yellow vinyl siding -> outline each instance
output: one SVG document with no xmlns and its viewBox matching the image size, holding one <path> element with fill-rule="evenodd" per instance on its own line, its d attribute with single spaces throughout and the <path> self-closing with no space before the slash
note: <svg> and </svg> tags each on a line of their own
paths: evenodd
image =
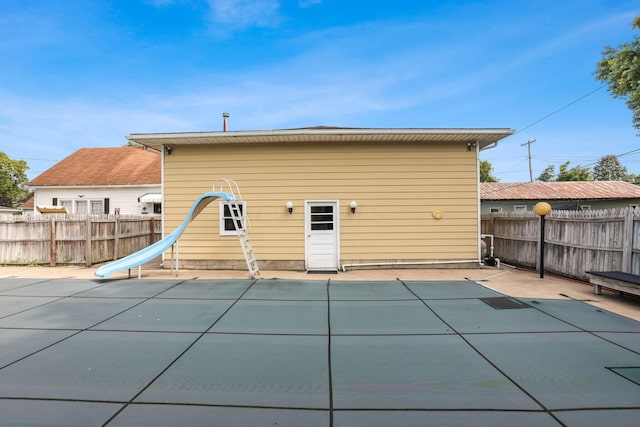
<svg viewBox="0 0 640 427">
<path fill-rule="evenodd" d="M 178 226 L 196 198 L 203 193 L 212 190 L 214 178 L 223 177 L 233 179 L 238 183 L 247 207 L 250 224 L 250 236 L 257 260 L 304 260 L 304 200 L 339 200 L 340 254 L 341 262 L 352 260 L 433 260 L 476 259 L 478 243 L 478 217 L 476 152 L 466 150 L 466 144 L 412 143 L 397 144 L 367 143 L 338 144 L 334 143 L 287 144 L 229 144 L 180 146 L 173 149 L 172 155 L 165 157 L 164 198 L 165 234 Z M 237 237 L 218 235 L 218 202 L 214 201 L 189 226 L 180 241 L 180 260 L 242 260 L 242 255 Z M 437 207 L 444 210 L 444 218 L 435 221 L 430 212 Z M 352 216 L 349 206 L 351 199 L 358 202 L 356 214 Z M 290 200 L 294 205 L 293 216 L 289 214 L 284 206 Z"/>
</svg>

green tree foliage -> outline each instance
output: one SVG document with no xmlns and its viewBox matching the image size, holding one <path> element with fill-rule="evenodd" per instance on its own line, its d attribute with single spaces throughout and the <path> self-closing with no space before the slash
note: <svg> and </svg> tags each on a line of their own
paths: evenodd
<svg viewBox="0 0 640 427">
<path fill-rule="evenodd" d="M 569 169 L 570 162 L 568 161 L 560 165 L 558 175 L 555 174 L 555 167 L 551 165 L 544 169 L 540 176 L 536 179 L 543 182 L 564 181 L 592 181 L 591 172 L 588 167 L 577 166 Z"/>
<path fill-rule="evenodd" d="M 498 179 L 493 176 L 492 174 L 493 168 L 490 162 L 486 160 L 481 160 L 480 163 L 480 182 L 498 182 Z"/>
<path fill-rule="evenodd" d="M 636 35 L 631 42 L 625 43 L 613 48 L 607 45 L 602 53 L 602 60 L 597 63 L 597 68 L 595 72 L 596 79 L 606 83 L 610 92 L 614 98 L 623 98 L 628 106 L 633 112 L 633 126 L 640 131 L 640 38 Z M 632 28 L 640 30 L 640 16 L 636 16 L 632 24 Z"/>
<path fill-rule="evenodd" d="M 556 181 L 592 181 L 591 172 L 588 167 L 583 167 L 577 166 L 569 169 L 569 161 L 559 166 L 559 172 L 556 178 Z"/>
<path fill-rule="evenodd" d="M 597 162 L 593 169 L 593 179 L 601 181 L 625 181 L 628 177 L 627 168 L 621 165 L 615 155 L 606 155 Z"/>
<path fill-rule="evenodd" d="M 537 178 L 538 181 L 547 182 L 554 181 L 555 179 L 555 169 L 554 165 L 548 165 L 543 171 Z"/>
<path fill-rule="evenodd" d="M 0 152 L 0 206 L 15 207 L 27 200 L 31 196 L 26 186 L 28 181 L 26 173 L 28 169 L 27 163 L 23 160 L 11 160 L 4 152 Z"/>
<path fill-rule="evenodd" d="M 636 185 L 640 185 L 640 175 L 636 174 L 628 174 L 625 180 L 626 181 L 632 183 Z"/>
</svg>

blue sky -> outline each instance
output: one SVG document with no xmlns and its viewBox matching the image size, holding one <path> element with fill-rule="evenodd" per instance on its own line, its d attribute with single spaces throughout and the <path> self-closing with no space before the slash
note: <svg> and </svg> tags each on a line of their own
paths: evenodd
<svg viewBox="0 0 640 427">
<path fill-rule="evenodd" d="M 631 124 L 632 114 L 621 99 L 613 99 L 592 74 L 604 48 L 633 40 L 631 23 L 640 10 L 637 0 L 543 0 L 433 1 L 397 0 L 393 2 L 331 0 L 1 0 L 0 9 L 0 149 L 13 158 L 24 158 L 30 166 L 29 177 L 33 178 L 79 148 L 123 146 L 126 134 L 152 132 L 221 131 L 223 112 L 230 112 L 229 130 L 276 129 L 323 125 L 332 126 L 391 128 L 512 128 L 518 132 L 480 156 L 494 165 L 494 175 L 504 182 L 529 181 L 526 141 L 536 139 L 531 148 L 534 180 L 547 165 L 591 166 L 605 154 L 621 154 L 640 148 L 640 139 Z M 640 174 L 640 152 L 618 157 L 631 173 Z"/>
</svg>

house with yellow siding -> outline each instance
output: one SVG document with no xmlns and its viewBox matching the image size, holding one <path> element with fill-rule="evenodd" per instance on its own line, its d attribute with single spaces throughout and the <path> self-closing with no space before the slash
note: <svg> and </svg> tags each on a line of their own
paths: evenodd
<svg viewBox="0 0 640 427">
<path fill-rule="evenodd" d="M 513 133 L 512 129 L 384 129 L 316 127 L 310 128 L 256 131 L 196 132 L 128 135 L 128 140 L 162 152 L 163 229 L 166 235 L 179 226 L 195 200 L 203 193 L 210 191 L 216 178 L 225 177 L 237 182 L 242 194 L 242 207 L 248 218 L 248 230 L 254 252 L 261 269 L 316 270 L 326 271 L 353 268 L 416 266 L 476 266 L 481 262 L 480 249 L 479 151 L 497 146 L 499 140 Z M 245 268 L 244 258 L 225 202 L 213 202 L 192 222 L 179 240 L 179 267 L 203 269 Z"/>
</svg>

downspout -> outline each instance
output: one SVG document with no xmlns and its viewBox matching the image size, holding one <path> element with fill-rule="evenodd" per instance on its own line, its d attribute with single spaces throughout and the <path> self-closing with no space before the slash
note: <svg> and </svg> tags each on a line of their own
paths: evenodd
<svg viewBox="0 0 640 427">
<path fill-rule="evenodd" d="M 494 148 L 498 146 L 498 141 L 491 143 L 483 147 L 480 151 L 484 151 L 485 150 Z"/>
<path fill-rule="evenodd" d="M 480 159 L 479 152 L 485 150 L 494 148 L 498 146 L 498 142 L 496 141 L 483 147 L 482 149 L 478 148 L 480 144 L 476 140 L 477 169 L 478 197 L 477 196 L 478 202 L 478 250 L 480 265 L 484 265 L 484 259 L 482 259 L 482 237 L 490 237 L 491 241 L 490 254 L 490 260 L 494 260 L 493 263 L 500 269 L 500 258 L 493 258 L 494 240 L 494 235 L 482 235 L 481 222 L 482 215 L 481 206 L 481 194 L 480 171 Z M 489 265 L 493 264 L 489 261 Z M 489 231 L 493 233 L 493 230 Z"/>
<path fill-rule="evenodd" d="M 161 193 L 162 197 L 161 214 L 161 238 L 165 238 L 165 214 L 166 210 L 165 205 L 165 159 L 166 155 L 165 148 L 164 144 L 160 151 L 161 159 Z M 165 263 L 165 253 L 163 253 L 161 257 L 161 264 L 164 269 Z"/>
<path fill-rule="evenodd" d="M 477 196 L 477 234 L 478 238 L 477 243 L 477 256 L 479 265 L 483 265 L 482 252 L 482 246 L 481 213 L 481 194 L 480 171 L 480 158 L 479 154 L 480 150 L 480 143 L 476 139 L 475 143 L 476 159 L 476 174 Z"/>
</svg>

